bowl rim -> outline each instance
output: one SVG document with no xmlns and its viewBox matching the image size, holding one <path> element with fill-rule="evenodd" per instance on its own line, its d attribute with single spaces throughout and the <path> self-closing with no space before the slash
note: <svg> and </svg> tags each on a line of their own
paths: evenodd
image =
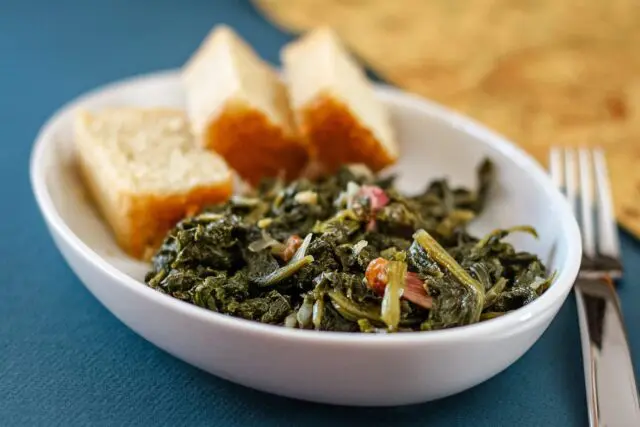
<svg viewBox="0 0 640 427">
<path fill-rule="evenodd" d="M 38 132 L 30 157 L 30 180 L 35 199 L 46 222 L 85 262 L 91 264 L 114 282 L 166 309 L 175 311 L 215 326 L 231 328 L 246 334 L 268 334 L 275 338 L 304 342 L 312 342 L 326 344 L 348 344 L 382 346 L 410 345 L 414 343 L 432 344 L 474 339 L 531 325 L 542 315 L 553 308 L 558 299 L 565 299 L 572 287 L 580 266 L 582 253 L 582 243 L 577 222 L 568 203 L 539 163 L 521 148 L 473 119 L 427 99 L 384 84 L 376 84 L 376 91 L 386 102 L 405 106 L 448 124 L 457 130 L 471 135 L 508 157 L 535 180 L 558 210 L 564 237 L 568 240 L 566 261 L 555 282 L 544 294 L 530 304 L 497 318 L 478 323 L 441 330 L 396 334 L 370 334 L 292 329 L 239 318 L 211 311 L 155 291 L 110 264 L 82 241 L 67 225 L 57 210 L 49 193 L 43 163 L 48 153 L 47 149 L 56 139 L 51 137 L 62 116 L 90 99 L 103 93 L 154 80 L 158 81 L 179 79 L 179 69 L 168 69 L 128 77 L 101 85 L 84 93 L 61 106 L 45 123 Z"/>
</svg>

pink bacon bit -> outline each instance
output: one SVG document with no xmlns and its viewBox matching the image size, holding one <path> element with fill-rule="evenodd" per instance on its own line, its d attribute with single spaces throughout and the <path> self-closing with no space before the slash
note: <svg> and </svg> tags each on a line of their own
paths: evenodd
<svg viewBox="0 0 640 427">
<path fill-rule="evenodd" d="M 371 203 L 371 212 L 374 214 L 388 204 L 390 200 L 384 191 L 384 190 L 377 186 L 363 185 L 358 192 L 360 196 L 363 196 L 369 199 Z"/>
<path fill-rule="evenodd" d="M 376 226 L 376 222 L 375 219 L 371 219 L 367 224 L 365 229 L 369 232 L 370 231 L 374 231 Z"/>
<path fill-rule="evenodd" d="M 367 223 L 366 230 L 370 231 L 374 230 L 376 225 L 375 216 L 376 213 L 390 202 L 389 198 L 384 191 L 384 190 L 377 186 L 367 185 L 363 185 L 358 192 L 358 196 L 365 197 L 370 201 L 370 214 L 373 218 Z"/>
<path fill-rule="evenodd" d="M 402 296 L 409 301 L 417 305 L 426 309 L 431 309 L 433 304 L 433 299 L 428 294 L 424 283 L 417 273 L 409 272 L 405 275 L 405 288 Z"/>
<path fill-rule="evenodd" d="M 285 246 L 282 254 L 282 258 L 286 263 L 292 258 L 298 249 L 301 245 L 303 240 L 300 236 L 296 235 L 291 235 L 285 242 Z"/>
<path fill-rule="evenodd" d="M 389 261 L 380 257 L 373 260 L 369 263 L 365 272 L 365 277 L 367 282 L 367 286 L 377 294 L 381 296 L 384 294 L 385 288 L 388 281 L 388 267 Z"/>
<path fill-rule="evenodd" d="M 405 276 L 405 286 L 402 297 L 415 304 L 426 309 L 430 309 L 433 304 L 433 299 L 429 296 L 425 287 L 424 283 L 417 273 L 407 272 Z M 380 296 L 384 295 L 385 288 L 388 281 L 388 267 L 389 261 L 383 258 L 376 258 L 369 263 L 365 272 L 365 277 L 367 282 L 367 286 Z"/>
</svg>

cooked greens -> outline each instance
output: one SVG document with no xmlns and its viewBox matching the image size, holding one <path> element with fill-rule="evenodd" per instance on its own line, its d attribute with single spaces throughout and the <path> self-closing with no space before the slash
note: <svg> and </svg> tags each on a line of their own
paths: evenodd
<svg viewBox="0 0 640 427">
<path fill-rule="evenodd" d="M 503 239 L 513 232 L 524 232 L 536 236 L 535 230 L 525 226 L 495 231 L 480 239 L 467 233 L 467 224 L 482 211 L 493 179 L 494 171 L 491 161 L 485 161 L 478 167 L 478 189 L 451 188 L 446 180 L 437 180 L 429 184 L 424 192 L 413 196 L 402 195 L 394 186 L 394 178 L 379 178 L 361 168 L 344 167 L 337 174 L 312 181 L 303 178 L 288 184 L 276 179 L 264 180 L 252 194 L 232 198 L 227 203 L 210 207 L 195 216 L 183 219 L 169 234 L 153 258 L 152 268 L 145 279 L 147 285 L 161 292 L 210 310 L 251 320 L 294 328 L 349 332 L 382 333 L 441 329 L 470 324 L 500 316 L 533 301 L 550 286 L 554 276 L 548 276 L 544 265 L 535 255 L 518 251 Z"/>
</svg>

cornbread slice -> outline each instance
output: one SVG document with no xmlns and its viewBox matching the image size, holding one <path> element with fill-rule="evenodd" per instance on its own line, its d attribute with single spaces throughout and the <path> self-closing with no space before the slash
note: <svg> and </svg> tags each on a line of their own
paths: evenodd
<svg viewBox="0 0 640 427">
<path fill-rule="evenodd" d="M 218 152 L 239 175 L 251 184 L 257 184 L 261 178 L 277 176 L 282 172 L 286 178 L 295 178 L 306 165 L 308 156 L 304 142 L 297 137 L 292 113 L 289 109 L 286 88 L 273 69 L 254 52 L 251 47 L 227 26 L 218 26 L 212 30 L 183 68 L 183 81 L 185 86 L 188 112 L 195 131 L 204 147 Z"/>
<path fill-rule="evenodd" d="M 147 259 L 159 245 L 168 231 L 180 219 L 204 205 L 223 201 L 229 197 L 232 191 L 232 173 L 222 158 L 199 147 L 190 129 L 189 122 L 183 112 L 166 109 L 114 108 L 98 112 L 78 111 L 75 124 L 75 140 L 81 173 L 96 204 L 112 229 L 119 244 L 129 255 L 139 259 Z"/>
<path fill-rule="evenodd" d="M 335 171 L 340 165 L 348 163 L 364 163 L 375 172 L 395 162 L 398 156 L 398 146 L 384 105 L 377 99 L 372 86 L 363 70 L 342 44 L 335 33 L 327 27 L 319 27 L 283 48 L 281 54 L 292 106 L 299 129 L 303 137 L 309 141 L 312 155 L 328 172 Z"/>
</svg>

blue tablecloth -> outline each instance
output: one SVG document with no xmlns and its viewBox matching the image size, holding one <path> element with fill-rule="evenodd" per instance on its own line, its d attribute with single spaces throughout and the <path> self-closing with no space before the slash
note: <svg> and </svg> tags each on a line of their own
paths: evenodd
<svg viewBox="0 0 640 427">
<path fill-rule="evenodd" d="M 87 90 L 107 82 L 140 73 L 180 66 L 214 24 L 223 22 L 233 26 L 268 60 L 277 64 L 279 47 L 291 38 L 268 24 L 246 1 L 222 0 L 87 1 L 77 0 L 29 1 L 0 0 L 0 249 L 0 425 L 86 426 L 91 425 L 214 425 L 218 426 L 283 425 L 312 425 L 483 426 L 585 426 L 587 422 L 579 337 L 574 300 L 571 296 L 554 322 L 537 344 L 507 371 L 466 393 L 423 405 L 386 409 L 361 409 L 325 406 L 271 396 L 223 381 L 169 356 L 130 331 L 99 304 L 78 281 L 53 245 L 35 205 L 28 179 L 28 160 L 33 140 L 41 124 L 58 106 Z M 640 367 L 640 312 L 634 305 L 640 301 L 640 242 L 623 233 L 621 237 L 628 274 L 620 289 L 636 365 Z"/>
</svg>

